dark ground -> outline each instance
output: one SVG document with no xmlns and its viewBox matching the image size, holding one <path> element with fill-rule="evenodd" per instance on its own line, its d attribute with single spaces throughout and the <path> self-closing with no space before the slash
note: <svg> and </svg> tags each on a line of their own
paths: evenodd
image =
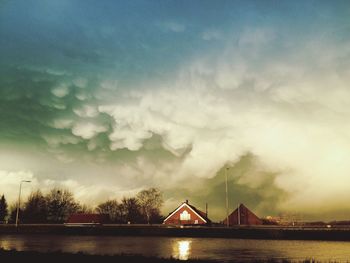
<svg viewBox="0 0 350 263">
<path fill-rule="evenodd" d="M 217 263 L 222 261 L 208 260 L 191 259 L 184 261 L 178 259 L 170 258 L 166 258 L 146 257 L 139 255 L 129 255 L 125 254 L 115 255 L 91 255 L 83 253 L 75 253 L 51 252 L 47 253 L 27 251 L 5 250 L 0 248 L 0 262 L 36 262 L 34 263 L 43 262 L 50 262 L 48 263 L 57 262 L 84 262 L 113 263 L 122 262 L 131 263 L 135 262 L 146 263 L 172 263 L 176 262 L 197 263 L 202 263 L 206 262 L 211 263 Z M 285 260 L 281 261 L 271 260 L 273 259 L 265 261 L 249 261 L 252 262 L 269 262 L 273 263 L 278 262 L 288 263 L 291 261 Z M 313 263 L 316 261 L 308 260 L 304 260 L 303 263 Z M 227 262 L 240 262 L 238 259 L 233 261 L 224 261 Z"/>
<path fill-rule="evenodd" d="M 130 236 L 156 236 L 179 237 L 195 237 L 228 238 L 251 239 L 266 239 L 289 240 L 323 240 L 346 241 L 350 241 L 350 227 L 334 227 L 330 228 L 320 227 L 271 227 L 243 226 L 226 228 L 222 227 L 170 227 L 162 225 L 108 225 L 92 227 L 82 226 L 73 226 L 69 227 L 62 225 L 20 225 L 18 228 L 13 225 L 0 225 L 0 234 L 48 234 L 73 235 Z"/>
</svg>

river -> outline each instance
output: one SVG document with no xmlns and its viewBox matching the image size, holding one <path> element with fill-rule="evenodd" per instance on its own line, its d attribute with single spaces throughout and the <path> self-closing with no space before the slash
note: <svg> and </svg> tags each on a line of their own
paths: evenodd
<svg viewBox="0 0 350 263">
<path fill-rule="evenodd" d="M 314 259 L 318 261 L 334 261 L 341 262 L 350 260 L 350 242 L 328 241 L 303 241 L 269 240 L 233 239 L 211 238 L 183 238 L 161 237 L 130 237 L 108 236 L 74 236 L 52 235 L 0 235 L 0 247 L 7 249 L 15 249 L 23 251 L 38 251 L 42 252 L 51 251 L 77 252 L 81 251 L 91 254 L 118 254 L 123 253 L 162 257 L 168 258 L 172 256 L 184 260 L 191 258 L 224 260 L 229 260 L 240 259 L 240 261 L 248 261 L 259 259 L 274 259 L 278 260 L 287 259 L 294 261 L 309 259 Z"/>
</svg>

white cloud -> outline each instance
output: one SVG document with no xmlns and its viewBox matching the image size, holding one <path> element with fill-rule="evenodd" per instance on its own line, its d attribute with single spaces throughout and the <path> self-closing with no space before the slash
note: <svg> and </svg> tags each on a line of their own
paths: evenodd
<svg viewBox="0 0 350 263">
<path fill-rule="evenodd" d="M 74 78 L 73 83 L 74 85 L 80 88 L 85 88 L 88 82 L 87 79 L 86 79 L 82 77 L 79 77 L 75 79 Z"/>
<path fill-rule="evenodd" d="M 92 177 L 97 174 L 106 173 L 106 179 L 92 190 L 89 183 L 82 185 L 76 177 L 61 184 L 74 188 L 81 200 L 90 200 L 89 194 L 96 190 L 92 196 L 96 199 L 104 197 L 102 189 L 108 189 L 108 196 L 116 196 L 125 189 L 135 192 L 142 187 L 152 186 L 173 187 L 186 178 L 212 178 L 225 164 L 234 164 L 244 153 L 251 152 L 259 159 L 259 170 L 253 170 L 238 179 L 239 183 L 258 190 L 264 184 L 264 171 L 275 172 L 275 184 L 288 193 L 289 198 L 279 204 L 281 210 L 318 211 L 335 208 L 350 209 L 347 201 L 350 197 L 347 186 L 350 182 L 348 174 L 350 159 L 350 125 L 347 121 L 350 117 L 350 92 L 348 86 L 350 82 L 349 66 L 350 46 L 334 44 L 331 39 L 327 41 L 315 40 L 304 44 L 302 49 L 294 50 L 290 48 L 284 52 L 271 52 L 272 47 L 278 46 L 275 34 L 271 29 L 246 29 L 235 44 L 230 39 L 225 50 L 216 57 L 204 54 L 196 60 L 188 62 L 166 82 L 150 87 L 125 90 L 118 81 L 104 80 L 93 94 L 97 107 L 87 104 L 73 110 L 79 120 L 73 123 L 68 119 L 53 119 L 51 126 L 60 129 L 72 129 L 72 136 L 43 136 L 56 156 L 68 164 L 73 160 L 58 147 L 62 144 L 76 144 L 85 138 L 89 152 L 98 149 L 97 134 L 111 130 L 109 137 L 111 150 L 127 149 L 134 152 L 132 161 L 128 160 L 97 171 L 82 175 L 78 179 Z M 167 160 L 148 156 L 142 151 L 137 152 L 156 133 L 163 147 L 175 155 Z M 103 162 L 109 150 L 103 149 L 92 162 Z M 114 120 L 108 124 L 99 122 L 98 117 L 107 114 Z M 87 83 L 78 81 L 74 85 L 84 87 Z M 89 97 L 86 91 L 81 99 L 85 100 Z M 54 96 L 63 96 L 64 92 L 58 93 Z M 216 36 L 208 34 L 206 39 Z M 48 185 L 56 184 L 47 180 Z"/>
<path fill-rule="evenodd" d="M 53 120 L 48 124 L 52 127 L 58 129 L 68 129 L 72 127 L 74 122 L 74 120 L 66 118 L 58 118 Z"/>
<path fill-rule="evenodd" d="M 132 93 L 132 99 L 112 105 L 99 107 L 99 110 L 112 116 L 115 121 L 114 132 L 110 137 L 113 149 L 126 148 L 138 150 L 150 133 L 160 134 L 165 147 L 175 153 L 184 153 L 184 149 L 191 149 L 171 173 L 171 177 L 212 177 L 225 163 L 233 163 L 242 155 L 249 151 L 258 156 L 266 170 L 278 173 L 276 184 L 291 195 L 280 208 L 284 210 L 301 208 L 305 211 L 316 211 L 320 209 L 330 209 L 331 205 L 340 204 L 344 207 L 349 208 L 342 200 L 350 197 L 345 187 L 350 181 L 348 174 L 350 159 L 350 127 L 347 121 L 350 117 L 349 103 L 350 97 L 348 86 L 350 78 L 346 71 L 337 70 L 339 61 L 350 54 L 350 50 L 346 46 L 340 47 L 338 52 L 330 51 L 333 47 L 332 43 L 324 43 L 315 48 L 298 51 L 282 57 L 268 57 L 263 54 L 275 36 L 272 31 L 263 29 L 252 32 L 248 30 L 241 36 L 238 46 L 224 51 L 222 56 L 208 62 L 202 58 L 187 67 L 183 67 L 178 79 L 159 87 L 155 87 Z M 250 173 L 249 178 L 241 179 L 240 183 L 249 184 L 256 188 L 261 180 Z M 327 63 L 323 63 L 324 58 L 320 54 L 327 54 Z M 247 45 L 251 45 L 251 49 L 247 49 Z"/>
<path fill-rule="evenodd" d="M 75 108 L 73 108 L 73 112 L 79 116 L 84 118 L 88 117 L 93 118 L 91 117 L 96 117 L 99 113 L 96 106 L 86 104 Z"/>
<path fill-rule="evenodd" d="M 52 94 L 59 98 L 62 98 L 68 95 L 70 91 L 68 85 L 66 83 L 62 83 L 58 86 L 54 87 L 51 91 Z"/>
<path fill-rule="evenodd" d="M 19 171 L 12 171 L 0 170 L 0 183 L 2 191 L 6 190 L 6 192 L 0 192 L 0 195 L 4 194 L 9 204 L 13 203 L 18 202 L 18 196 L 20 183 L 22 180 L 31 181 L 30 183 L 22 183 L 22 192 L 21 196 L 22 202 L 26 197 L 32 190 L 38 186 L 38 182 L 37 180 L 31 171 L 27 171 L 23 170 Z"/>
<path fill-rule="evenodd" d="M 66 134 L 43 134 L 42 137 L 48 144 L 49 146 L 53 147 L 57 147 L 62 144 L 76 144 L 80 142 L 81 140 L 81 139 L 75 136 Z"/>
<path fill-rule="evenodd" d="M 108 126 L 104 124 L 95 123 L 91 121 L 80 121 L 76 123 L 75 123 L 72 129 L 72 132 L 74 135 L 82 137 L 84 139 L 90 139 L 97 135 L 97 134 L 108 131 Z"/>
<path fill-rule="evenodd" d="M 81 89 L 79 90 L 75 93 L 75 96 L 78 100 L 83 101 L 87 100 L 89 96 L 87 94 L 85 90 Z"/>
</svg>

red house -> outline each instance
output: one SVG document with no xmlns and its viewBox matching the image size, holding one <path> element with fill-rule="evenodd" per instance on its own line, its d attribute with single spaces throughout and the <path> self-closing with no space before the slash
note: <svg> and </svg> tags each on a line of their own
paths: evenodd
<svg viewBox="0 0 350 263">
<path fill-rule="evenodd" d="M 79 226 L 97 225 L 101 225 L 109 222 L 109 216 L 105 214 L 72 214 L 68 219 L 65 225 L 72 226 L 76 225 Z"/>
<path fill-rule="evenodd" d="M 209 218 L 208 220 L 207 214 L 201 211 L 188 203 L 187 199 L 186 202 L 184 202 L 164 219 L 163 224 L 182 225 L 203 225 L 210 224 L 211 222 Z"/>
<path fill-rule="evenodd" d="M 262 220 L 259 218 L 251 211 L 245 206 L 241 203 L 229 216 L 229 225 L 262 225 Z M 223 221 L 224 224 L 227 225 L 227 219 L 226 217 Z"/>
</svg>

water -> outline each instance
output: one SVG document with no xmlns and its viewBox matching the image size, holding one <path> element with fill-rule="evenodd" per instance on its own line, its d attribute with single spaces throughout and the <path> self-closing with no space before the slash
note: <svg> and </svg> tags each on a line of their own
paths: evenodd
<svg viewBox="0 0 350 263">
<path fill-rule="evenodd" d="M 123 253 L 162 257 L 168 258 L 172 256 L 184 260 L 191 258 L 226 260 L 240 259 L 240 261 L 247 261 L 259 259 L 274 259 L 278 260 L 287 259 L 294 261 L 300 261 L 306 259 L 314 259 L 318 261 L 334 261 L 341 262 L 350 261 L 350 242 L 326 241 L 298 241 L 276 240 L 254 240 L 232 239 L 210 238 L 186 238 L 152 237 L 81 236 L 42 235 L 0 235 L 0 247 L 7 249 L 15 249 L 23 251 L 27 250 L 44 252 L 49 251 L 79 252 L 80 251 L 92 254 L 118 254 Z"/>
</svg>

